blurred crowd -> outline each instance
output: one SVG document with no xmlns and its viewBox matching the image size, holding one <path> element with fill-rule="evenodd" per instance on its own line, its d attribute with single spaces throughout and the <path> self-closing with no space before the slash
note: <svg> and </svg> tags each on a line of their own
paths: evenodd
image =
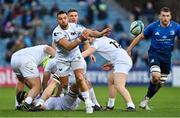
<svg viewBox="0 0 180 118">
<path fill-rule="evenodd" d="M 46 16 L 52 17 L 55 19 L 57 11 L 59 11 L 61 7 L 56 4 L 53 4 L 50 9 L 46 6 L 42 4 L 39 0 L 0 0 L 0 40 L 8 40 L 6 48 L 6 52 L 4 58 L 9 64 L 11 57 L 14 52 L 22 48 L 31 46 L 39 44 L 46 44 L 50 45 L 52 41 L 51 38 L 51 34 L 54 27 L 50 24 L 45 24 L 43 19 L 45 15 Z M 84 17 L 80 19 L 80 23 L 85 26 L 90 28 L 94 24 L 95 20 L 103 21 L 108 19 L 109 15 L 107 2 L 104 0 L 77 0 L 80 6 L 85 5 L 87 6 Z M 115 39 L 121 44 L 123 48 L 126 48 L 130 43 L 132 39 L 129 36 L 129 32 L 125 31 L 124 25 L 122 23 L 121 19 L 117 18 L 115 22 L 109 23 L 96 28 L 100 30 L 105 27 L 111 27 L 113 31 L 110 37 Z M 154 21 L 156 17 L 154 9 L 152 4 L 149 1 L 144 9 L 144 10 L 136 6 L 134 8 L 132 12 L 129 16 L 130 21 L 129 22 L 140 19 L 144 21 L 146 25 L 147 24 Z M 148 39 L 143 41 L 134 49 L 132 57 L 133 59 L 134 67 L 147 67 L 147 51 L 149 47 L 150 41 Z M 173 64 L 180 65 L 180 41 L 177 41 L 173 54 L 173 59 L 172 57 Z"/>
</svg>

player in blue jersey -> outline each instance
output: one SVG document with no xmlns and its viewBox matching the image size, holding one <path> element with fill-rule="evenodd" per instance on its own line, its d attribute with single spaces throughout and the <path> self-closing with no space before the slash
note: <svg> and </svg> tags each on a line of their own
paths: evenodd
<svg viewBox="0 0 180 118">
<path fill-rule="evenodd" d="M 148 110 L 150 110 L 149 106 L 148 108 L 148 103 L 149 101 L 162 86 L 166 80 L 171 68 L 171 53 L 173 49 L 174 45 L 174 41 L 176 36 L 180 39 L 180 28 L 179 24 L 171 20 L 171 12 L 169 8 L 167 7 L 162 7 L 160 11 L 159 20 L 156 21 L 150 24 L 144 31 L 144 32 L 137 36 L 130 45 L 127 49 L 128 54 L 130 55 L 131 53 L 132 48 L 139 43 L 142 39 L 149 38 L 151 39 L 151 44 L 148 52 L 149 60 L 149 65 L 151 74 L 151 78 L 152 78 L 149 84 L 149 87 L 147 93 L 143 99 L 140 103 L 139 107 Z"/>
</svg>

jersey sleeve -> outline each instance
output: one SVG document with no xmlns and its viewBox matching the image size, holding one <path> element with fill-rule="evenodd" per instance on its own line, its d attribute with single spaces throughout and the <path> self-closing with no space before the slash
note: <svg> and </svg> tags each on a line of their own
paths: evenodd
<svg viewBox="0 0 180 118">
<path fill-rule="evenodd" d="M 92 47 L 96 49 L 96 51 L 99 47 L 99 41 L 94 41 L 91 46 Z"/>
<path fill-rule="evenodd" d="M 54 29 L 52 36 L 52 40 L 55 42 L 57 42 L 61 39 L 65 37 L 66 37 L 65 33 L 61 31 L 55 30 Z"/>
<path fill-rule="evenodd" d="M 152 35 L 153 29 L 153 24 L 151 24 L 147 26 L 147 29 L 146 27 L 143 33 L 146 38 L 148 38 Z"/>
</svg>

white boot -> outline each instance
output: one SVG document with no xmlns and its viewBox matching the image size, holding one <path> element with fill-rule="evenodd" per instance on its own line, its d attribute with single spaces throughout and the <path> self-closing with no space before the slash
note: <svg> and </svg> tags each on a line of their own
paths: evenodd
<svg viewBox="0 0 180 118">
<path fill-rule="evenodd" d="M 146 110 L 151 110 L 149 106 L 148 107 L 149 98 L 148 97 L 144 97 L 144 99 L 140 102 L 139 107 Z"/>
</svg>

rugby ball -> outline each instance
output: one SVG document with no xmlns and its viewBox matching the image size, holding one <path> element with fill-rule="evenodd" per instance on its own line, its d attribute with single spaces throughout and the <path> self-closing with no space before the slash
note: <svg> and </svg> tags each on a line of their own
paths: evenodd
<svg viewBox="0 0 180 118">
<path fill-rule="evenodd" d="M 133 36 L 137 36 L 141 33 L 143 32 L 144 28 L 144 23 L 140 20 L 135 20 L 137 21 L 133 21 L 130 26 L 130 32 Z"/>
</svg>

